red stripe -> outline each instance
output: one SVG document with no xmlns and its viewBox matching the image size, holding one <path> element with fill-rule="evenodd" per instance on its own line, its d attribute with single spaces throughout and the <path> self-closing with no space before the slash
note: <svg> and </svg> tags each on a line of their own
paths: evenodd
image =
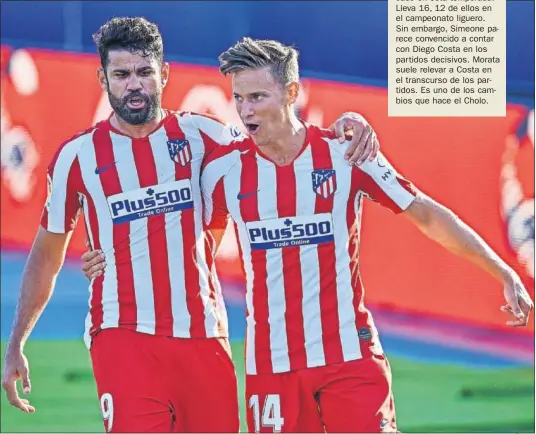
<svg viewBox="0 0 536 434">
<path fill-rule="evenodd" d="M 371 330 L 370 313 L 365 309 L 364 302 L 364 288 L 362 284 L 359 269 L 359 247 L 360 231 L 362 208 L 362 198 L 360 201 L 357 215 L 355 209 L 355 200 L 360 189 L 365 190 L 365 186 L 369 180 L 365 177 L 365 173 L 356 168 L 352 168 L 351 186 L 347 209 L 347 223 L 349 234 L 349 250 L 351 279 L 351 283 L 354 295 L 353 300 L 353 304 L 356 321 L 355 325 L 358 331 L 365 328 Z M 370 347 L 375 340 L 367 341 L 359 339 L 361 353 L 364 358 L 372 356 Z"/>
<path fill-rule="evenodd" d="M 78 157 L 76 157 L 70 167 L 67 179 L 66 192 L 66 201 L 65 206 L 64 225 L 65 231 L 74 230 L 80 213 L 80 203 L 78 195 L 78 190 L 80 190 L 81 181 L 82 177 Z"/>
<path fill-rule="evenodd" d="M 220 146 L 219 144 L 203 131 L 199 130 L 204 146 L 205 150 L 205 157 L 209 156 L 212 152 Z"/>
<path fill-rule="evenodd" d="M 68 139 L 60 145 L 55 153 L 52 158 L 47 169 L 47 172 L 51 179 L 53 179 L 55 167 L 58 159 L 63 149 L 68 145 L 74 141 L 82 136 L 90 133 L 94 128 L 92 127 Z M 41 216 L 41 224 L 44 228 L 48 230 L 48 212 L 45 206 Z M 47 199 L 49 194 L 48 189 L 48 179 L 47 182 Z M 67 201 L 69 198 L 69 191 L 67 191 Z M 80 177 L 77 181 L 81 181 L 81 173 Z M 65 226 L 65 230 L 68 230 L 68 226 Z M 78 161 L 78 158 L 75 158 L 75 161 Z M 80 171 L 79 165 L 77 170 Z M 67 187 L 69 187 L 69 183 L 67 183 Z M 65 214 L 67 217 L 67 212 Z"/>
<path fill-rule="evenodd" d="M 94 250 L 101 250 L 101 245 L 99 235 L 99 228 L 95 204 L 92 197 L 86 189 L 82 178 L 81 177 L 80 188 L 80 192 L 85 196 L 87 212 L 85 215 L 85 222 L 86 232 L 90 244 L 89 249 Z M 91 325 L 89 332 L 92 336 L 102 325 L 103 320 L 102 299 L 102 293 L 104 276 L 102 275 L 94 279 L 91 283 L 90 313 Z M 91 237 L 88 235 L 91 231 Z"/>
<path fill-rule="evenodd" d="M 217 312 L 216 306 L 217 305 L 214 282 L 213 279 L 218 277 L 213 274 L 214 259 L 213 261 L 212 249 L 209 242 L 208 237 L 205 237 L 205 254 L 208 268 L 209 272 L 209 277 L 208 281 L 209 281 L 210 292 L 209 296 L 215 312 Z M 220 316 L 218 314 L 217 326 L 219 331 L 222 329 L 222 325 Z"/>
<path fill-rule="evenodd" d="M 43 228 L 48 230 L 48 212 L 46 208 L 44 205 L 41 216 L 40 223 Z"/>
<path fill-rule="evenodd" d="M 135 330 L 137 323 L 137 313 L 130 245 L 130 223 L 124 223 L 113 225 L 113 241 L 115 256 L 115 261 L 117 272 L 117 286 L 119 309 L 119 325 Z M 113 164 L 117 159 L 114 155 L 112 142 L 109 130 L 102 128 L 98 128 L 94 133 L 93 138 L 96 156 L 97 167 L 103 167 L 108 165 L 111 167 L 99 175 L 103 190 L 106 197 L 123 192 L 121 186 L 116 166 Z M 103 299 L 99 300 L 94 295 L 95 303 L 101 303 Z M 100 295 L 102 298 L 102 291 Z"/>
<path fill-rule="evenodd" d="M 173 321 L 171 295 L 171 286 L 169 274 L 165 213 L 147 218 L 148 243 L 154 301 L 155 319 L 155 333 L 159 335 L 173 336 Z M 158 184 L 158 175 L 151 143 L 148 138 L 133 139 L 132 147 L 134 151 L 134 157 L 140 188 L 148 188 Z M 150 292 L 151 288 L 143 288 L 142 289 Z"/>
<path fill-rule="evenodd" d="M 197 258 L 196 237 L 194 217 L 194 208 L 181 211 L 181 221 L 183 244 L 184 267 L 186 300 L 187 308 L 191 318 L 190 331 L 191 338 L 199 338 L 206 337 L 204 305 L 200 295 L 199 272 L 197 266 Z M 165 125 L 165 129 L 169 140 L 180 139 L 185 139 L 185 133 L 181 130 L 177 117 L 173 116 Z M 191 162 L 184 166 L 179 163 L 175 163 L 175 180 L 188 179 L 193 183 L 199 183 L 199 179 L 192 179 Z M 178 267 L 183 264 L 177 264 Z"/>
<path fill-rule="evenodd" d="M 334 242 L 318 244 L 318 257 L 320 281 L 320 305 L 324 352 L 326 364 L 338 363 L 343 360 L 342 345 L 339 330 L 339 321 L 336 273 L 336 258 Z M 316 139 L 311 146 L 314 170 L 327 169 L 332 169 L 332 163 L 328 143 L 321 139 Z M 331 213 L 333 210 L 333 193 L 326 199 L 317 194 L 315 205 L 315 213 Z"/>
<path fill-rule="evenodd" d="M 224 189 L 224 179 L 222 176 L 216 184 L 212 193 L 212 213 L 210 222 L 208 224 L 208 228 L 218 230 L 226 229 L 229 215 L 227 208 Z M 222 241 L 218 239 L 218 247 L 220 241 Z"/>
<path fill-rule="evenodd" d="M 283 274 L 285 295 L 286 309 L 285 313 L 286 331 L 290 365 L 291 370 L 301 369 L 307 367 L 307 360 L 305 348 L 305 341 L 304 324 L 302 302 L 303 294 L 300 255 L 300 247 L 286 247 L 282 249 Z M 293 164 L 284 166 L 276 166 L 277 209 L 280 218 L 296 216 L 296 181 Z"/>
<path fill-rule="evenodd" d="M 88 134 L 93 131 L 96 127 L 91 127 L 71 137 L 61 144 L 52 158 L 48 167 L 48 172 L 52 177 L 54 172 L 54 171 L 57 160 L 63 149 L 65 147 L 72 142 L 81 137 L 84 135 Z"/>
<path fill-rule="evenodd" d="M 205 255 L 209 272 L 210 299 L 211 298 L 214 309 L 217 304 L 214 283 L 214 279 L 217 279 L 217 275 L 213 271 L 214 261 L 213 254 L 217 249 L 222 239 L 216 241 L 209 229 L 211 226 L 217 230 L 225 229 L 225 223 L 222 218 L 220 222 L 218 217 L 222 217 L 224 216 L 214 212 L 215 208 L 214 207 L 212 217 L 213 217 L 212 222 L 206 225 L 204 237 L 205 245 Z M 224 197 L 223 186 L 223 178 L 217 184 L 213 193 L 213 196 Z M 218 331 L 222 329 L 221 317 L 218 314 L 218 325 L 217 323 Z M 202 196 L 203 207 L 205 207 L 204 201 Z M 216 216 L 216 222 L 214 219 Z"/>
<path fill-rule="evenodd" d="M 255 356 L 256 370 L 258 374 L 268 374 L 273 372 L 271 357 L 270 332 L 270 327 L 268 321 L 269 314 L 268 303 L 267 272 L 266 252 L 263 250 L 251 250 L 251 260 L 254 271 L 253 292 L 253 303 L 255 323 Z M 240 191 L 243 194 L 258 190 L 258 170 L 255 152 L 251 151 L 241 156 L 242 163 L 242 167 Z M 240 209 L 241 217 L 244 222 L 259 221 L 258 202 L 256 194 L 252 194 L 240 201 Z"/>
<path fill-rule="evenodd" d="M 92 296 L 90 302 L 90 315 L 92 323 L 90 330 L 90 334 L 94 334 L 102 325 L 103 320 L 102 301 L 103 281 L 105 276 L 101 275 L 92 281 Z M 86 222 L 86 231 L 88 225 L 91 230 L 91 234 L 92 236 L 90 249 L 95 250 L 102 249 L 100 241 L 98 221 L 94 202 L 90 194 L 84 189 L 83 194 L 84 192 L 87 202 L 87 215 L 85 216 Z"/>
</svg>

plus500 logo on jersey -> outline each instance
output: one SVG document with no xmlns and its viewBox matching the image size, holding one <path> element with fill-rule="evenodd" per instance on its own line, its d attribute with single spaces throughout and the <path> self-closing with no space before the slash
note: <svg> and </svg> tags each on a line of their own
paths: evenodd
<svg viewBox="0 0 536 434">
<path fill-rule="evenodd" d="M 192 190 L 190 180 L 182 180 L 140 189 L 118 194 L 108 197 L 108 203 L 114 225 L 138 219 L 185 209 L 193 208 L 193 201 Z"/>
<path fill-rule="evenodd" d="M 333 241 L 333 225 L 330 213 L 326 213 L 307 216 L 288 217 L 264 221 L 250 222 L 246 223 L 246 226 L 252 250 L 261 250 L 315 244 Z"/>
</svg>

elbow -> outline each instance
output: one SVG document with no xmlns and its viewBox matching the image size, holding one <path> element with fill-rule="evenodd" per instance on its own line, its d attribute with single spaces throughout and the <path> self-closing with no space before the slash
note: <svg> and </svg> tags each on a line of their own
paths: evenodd
<svg viewBox="0 0 536 434">
<path fill-rule="evenodd" d="M 421 193 L 420 192 L 404 213 L 415 226 L 424 233 L 427 234 L 433 230 L 435 219 L 435 210 L 434 203 L 431 198 Z"/>
<path fill-rule="evenodd" d="M 47 281 L 54 281 L 56 277 L 59 273 L 63 265 L 64 259 L 64 255 L 51 254 L 51 252 L 41 248 L 35 248 L 35 246 L 31 251 L 26 264 L 26 272 L 38 279 L 41 279 Z"/>
<path fill-rule="evenodd" d="M 451 210 L 441 205 L 422 193 L 420 193 L 407 210 L 407 216 L 418 229 L 428 237 L 443 244 L 448 242 L 449 238 L 447 228 L 450 222 L 459 219 Z"/>
</svg>

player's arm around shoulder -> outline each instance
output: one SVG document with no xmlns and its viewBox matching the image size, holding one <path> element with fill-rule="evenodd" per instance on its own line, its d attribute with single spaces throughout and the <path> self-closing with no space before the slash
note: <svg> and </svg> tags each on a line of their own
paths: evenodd
<svg viewBox="0 0 536 434">
<path fill-rule="evenodd" d="M 245 140 L 245 137 L 239 128 L 215 116 L 207 114 L 200 114 L 192 112 L 189 115 L 193 124 L 203 133 L 213 141 L 216 146 L 227 146 L 233 142 Z"/>
</svg>

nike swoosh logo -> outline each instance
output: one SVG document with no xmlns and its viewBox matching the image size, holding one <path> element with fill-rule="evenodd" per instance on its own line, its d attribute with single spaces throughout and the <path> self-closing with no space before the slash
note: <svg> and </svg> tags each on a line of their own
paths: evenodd
<svg viewBox="0 0 536 434">
<path fill-rule="evenodd" d="M 238 193 L 237 198 L 238 200 L 242 200 L 252 195 L 257 193 L 260 190 L 258 190 L 250 192 L 243 194 Z"/>
<path fill-rule="evenodd" d="M 95 170 L 95 174 L 99 175 L 100 174 L 107 170 L 113 166 L 118 162 L 116 161 L 114 161 L 114 162 L 104 166 L 100 168 L 97 167 Z"/>
</svg>

